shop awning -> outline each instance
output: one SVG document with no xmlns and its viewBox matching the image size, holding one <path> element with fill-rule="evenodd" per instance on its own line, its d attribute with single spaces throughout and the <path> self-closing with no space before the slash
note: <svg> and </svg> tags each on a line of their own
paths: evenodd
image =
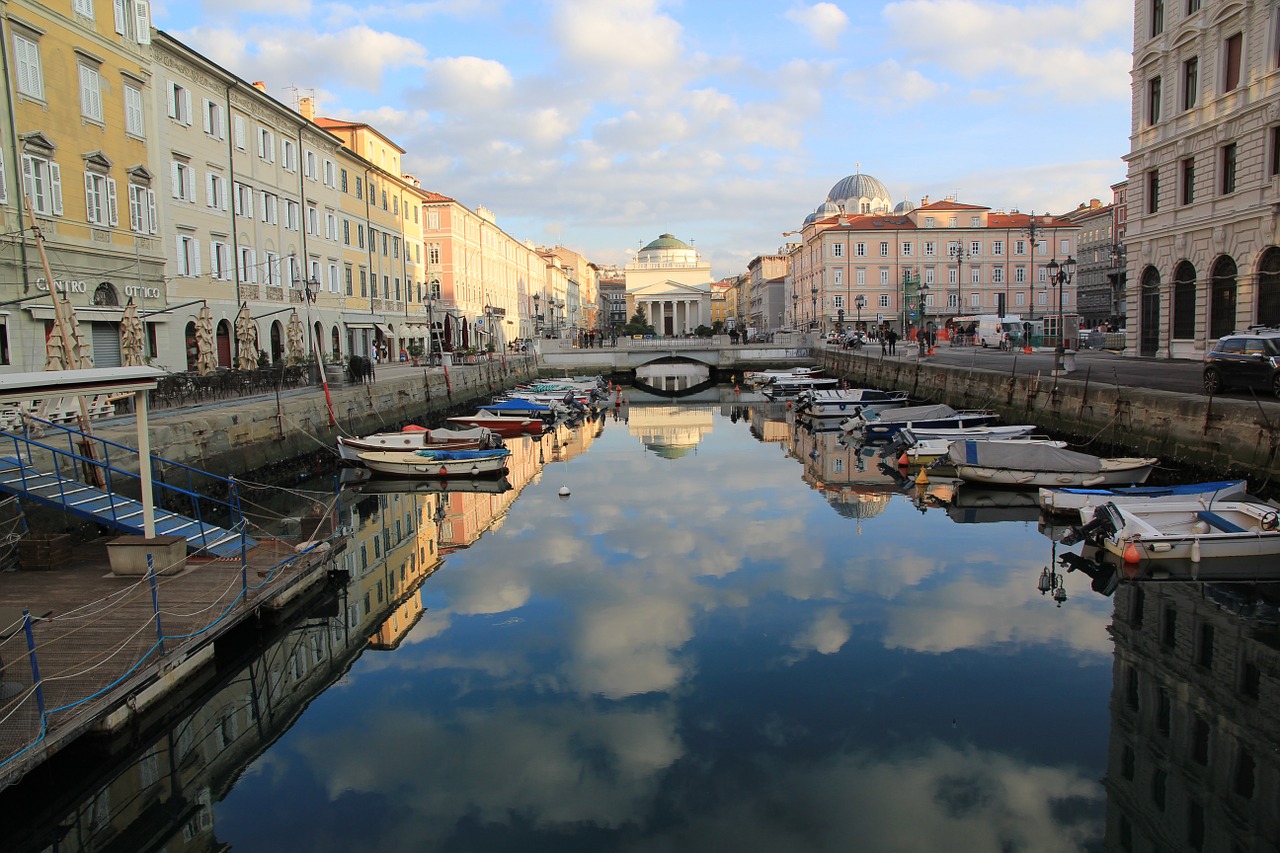
<svg viewBox="0 0 1280 853">
<path fill-rule="evenodd" d="M 383 336 L 394 337 L 394 333 L 389 326 L 384 324 L 375 322 L 373 325 Z"/>
<path fill-rule="evenodd" d="M 372 329 L 374 325 L 373 323 L 365 322 L 358 322 L 344 321 L 345 326 L 350 329 Z"/>
</svg>

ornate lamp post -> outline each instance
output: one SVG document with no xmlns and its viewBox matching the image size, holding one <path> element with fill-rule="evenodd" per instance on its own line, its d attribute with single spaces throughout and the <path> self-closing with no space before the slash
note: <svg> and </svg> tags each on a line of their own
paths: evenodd
<svg viewBox="0 0 1280 853">
<path fill-rule="evenodd" d="M 532 297 L 534 305 L 534 338 L 540 337 L 542 315 L 540 311 L 541 293 L 534 293 Z"/>
<path fill-rule="evenodd" d="M 917 288 L 916 293 L 918 300 L 920 323 L 920 327 L 917 337 L 917 360 L 926 348 L 927 341 L 922 339 L 922 335 L 927 334 L 926 312 L 927 302 L 926 298 L 929 291 L 929 287 L 927 283 L 920 283 Z"/>
<path fill-rule="evenodd" d="M 911 309 L 911 292 L 910 288 L 913 286 L 919 287 L 920 282 L 918 277 L 913 277 L 913 267 L 906 267 L 903 271 L 903 289 L 901 333 L 905 339 L 908 331 L 908 323 L 910 316 L 914 313 Z"/>
<path fill-rule="evenodd" d="M 792 322 L 793 329 L 798 329 L 798 292 L 793 291 L 791 298 L 793 303 Z"/>
<path fill-rule="evenodd" d="M 816 285 L 811 287 L 811 329 L 818 329 L 819 327 L 817 322 L 816 305 L 819 290 Z"/>
<path fill-rule="evenodd" d="M 861 321 L 861 312 L 866 307 L 867 301 L 865 295 L 859 294 L 855 298 L 854 302 L 857 313 L 857 318 L 858 330 L 862 332 Z"/>
<path fill-rule="evenodd" d="M 1030 319 L 1034 320 L 1035 263 L 1034 258 L 1038 238 L 1043 235 L 1044 228 L 1037 221 L 1033 210 L 1029 217 L 1028 226 L 1022 229 L 1022 233 L 1029 238 L 1030 275 L 1028 279 L 1028 292 Z"/>
<path fill-rule="evenodd" d="M 1077 262 L 1070 256 L 1060 265 L 1054 257 L 1047 266 L 1049 286 L 1057 285 L 1058 289 L 1057 320 L 1057 344 L 1055 348 L 1055 368 L 1056 372 L 1062 372 L 1064 368 L 1065 334 L 1063 306 L 1063 288 L 1071 283 Z"/>
<path fill-rule="evenodd" d="M 955 245 L 951 246 L 948 253 L 951 258 L 957 265 L 957 291 L 956 308 L 958 313 L 962 300 L 963 274 L 963 264 L 970 256 L 969 252 L 964 248 L 963 241 L 958 241 Z"/>
</svg>

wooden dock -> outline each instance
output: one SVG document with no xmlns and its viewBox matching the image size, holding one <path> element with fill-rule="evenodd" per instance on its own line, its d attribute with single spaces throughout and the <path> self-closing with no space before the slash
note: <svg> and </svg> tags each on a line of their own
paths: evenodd
<svg viewBox="0 0 1280 853">
<path fill-rule="evenodd" d="M 250 550 L 244 572 L 238 559 L 190 559 L 182 571 L 154 579 L 112 575 L 104 537 L 76 548 L 67 563 L 44 571 L 18 570 L 0 573 L 0 788 L 10 785 L 47 756 L 90 729 L 106 729 L 119 724 L 178 685 L 212 658 L 213 641 L 259 610 L 275 607 L 327 577 L 335 552 L 326 546 L 298 556 L 294 539 L 266 539 Z M 34 655 L 21 619 L 22 609 L 30 611 Z M 40 681 L 39 696 L 34 686 L 37 667 Z"/>
</svg>

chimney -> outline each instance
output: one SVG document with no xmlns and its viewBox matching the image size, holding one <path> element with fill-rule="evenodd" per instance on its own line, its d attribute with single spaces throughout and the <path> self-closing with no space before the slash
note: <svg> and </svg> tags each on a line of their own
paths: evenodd
<svg viewBox="0 0 1280 853">
<path fill-rule="evenodd" d="M 922 197 L 921 206 L 925 206 L 930 203 L 930 199 L 927 194 Z"/>
<path fill-rule="evenodd" d="M 263 81 L 256 81 L 252 83 L 253 87 L 266 94 L 267 90 L 266 83 Z"/>
<path fill-rule="evenodd" d="M 314 99 L 308 96 L 299 98 L 298 108 L 301 115 L 308 120 L 314 121 L 315 115 Z"/>
</svg>

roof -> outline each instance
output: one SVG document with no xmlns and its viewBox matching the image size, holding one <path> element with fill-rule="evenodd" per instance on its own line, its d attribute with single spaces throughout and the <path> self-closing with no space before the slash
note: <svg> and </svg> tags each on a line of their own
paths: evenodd
<svg viewBox="0 0 1280 853">
<path fill-rule="evenodd" d="M 971 210 L 975 211 L 986 210 L 991 210 L 986 206 L 976 205 L 961 203 L 953 199 L 944 199 L 938 201 L 920 205 L 916 209 L 916 211 L 959 210 Z"/>
<path fill-rule="evenodd" d="M 655 240 L 644 247 L 641 251 L 661 249 L 691 249 L 692 247 L 668 233 L 664 233 Z"/>
</svg>

